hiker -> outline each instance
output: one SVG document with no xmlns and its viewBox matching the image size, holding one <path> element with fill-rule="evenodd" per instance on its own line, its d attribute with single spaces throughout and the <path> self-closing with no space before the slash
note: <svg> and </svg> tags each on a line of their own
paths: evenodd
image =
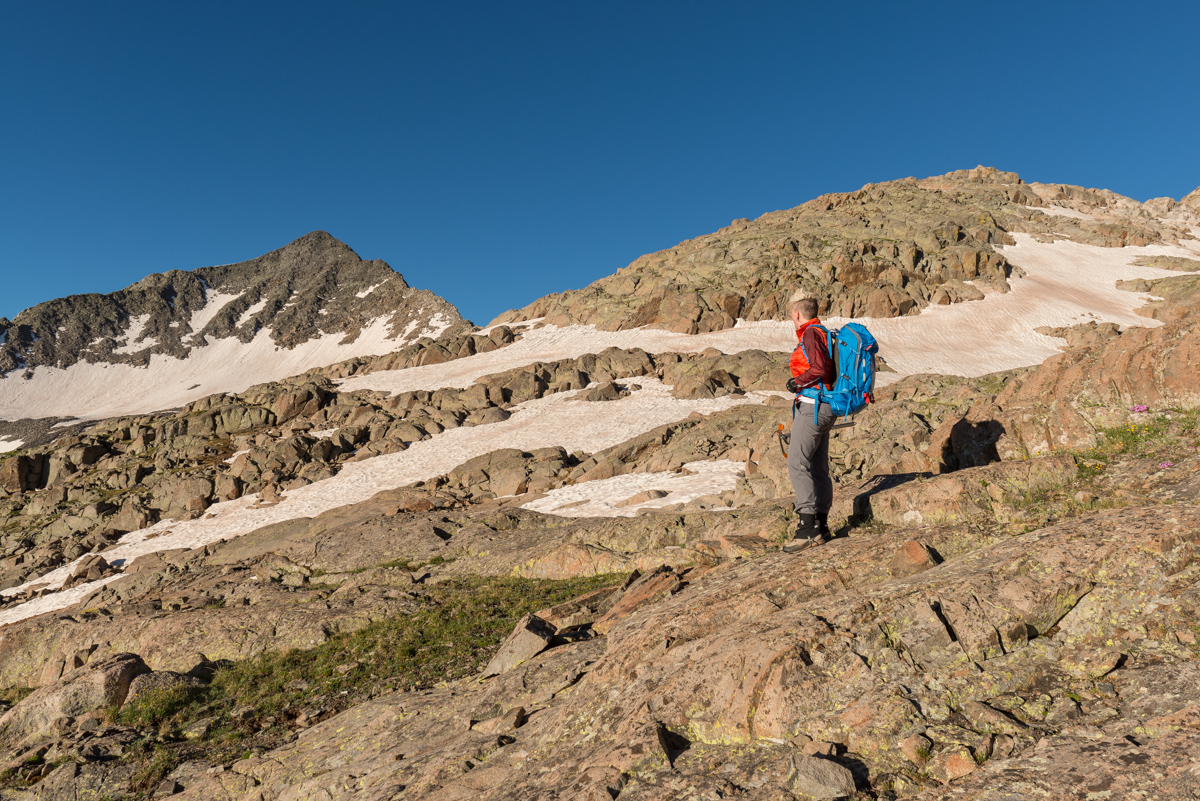
<svg viewBox="0 0 1200 801">
<path fill-rule="evenodd" d="M 787 383 L 788 390 L 796 394 L 787 463 L 789 476 L 795 493 L 795 509 L 799 518 L 792 542 L 784 546 L 784 552 L 793 553 L 829 541 L 828 513 L 832 504 L 833 484 L 830 476 L 828 451 L 830 431 L 838 417 L 827 403 L 802 394 L 803 390 L 814 388 L 831 389 L 835 377 L 835 368 L 827 347 L 827 333 L 817 317 L 818 307 L 816 300 L 801 289 L 793 293 L 789 301 L 790 315 L 796 330 L 798 344 L 789 362 L 792 377 Z"/>
</svg>

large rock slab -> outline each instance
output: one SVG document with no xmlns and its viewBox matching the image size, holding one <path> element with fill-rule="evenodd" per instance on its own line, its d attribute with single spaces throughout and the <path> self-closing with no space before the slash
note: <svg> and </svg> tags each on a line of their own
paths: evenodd
<svg viewBox="0 0 1200 801">
<path fill-rule="evenodd" d="M 178 776 L 185 798 L 210 798 L 236 786 L 234 797 L 319 798 L 333 786 L 368 797 L 389 797 L 404 785 L 405 797 L 491 801 L 562 798 L 740 797 L 751 801 L 880 793 L 884 776 L 902 797 L 1002 800 L 1013 786 L 1036 788 L 1040 798 L 1076 799 L 1092 780 L 1115 797 L 1133 797 L 1135 769 L 1162 773 L 1154 789 L 1165 799 L 1188 799 L 1200 753 L 1196 650 L 1186 642 L 1200 604 L 1194 561 L 1200 511 L 1180 503 L 1165 518 L 1160 508 L 1112 510 L 1016 536 L 955 543 L 970 527 L 925 530 L 920 541 L 948 557 L 935 569 L 894 577 L 887 557 L 912 540 L 913 530 L 850 534 L 799 558 L 777 553 L 723 563 L 704 571 L 649 571 L 624 588 L 624 611 L 606 636 L 545 649 L 492 678 L 375 698 L 304 730 L 294 742 L 233 764 L 227 773 Z M 1092 659 L 1086 649 L 1112 650 L 1115 636 L 1126 660 Z M 1105 598 L 1103 628 L 1088 607 L 1091 598 Z M 595 597 L 553 611 L 564 622 Z M 519 706 L 529 712 L 516 728 Z M 919 785 L 909 780 L 920 763 Z"/>
<path fill-rule="evenodd" d="M 0 717 L 0 746 L 10 747 L 41 735 L 60 717 L 74 717 L 111 706 L 120 706 L 124 703 L 131 683 L 138 676 L 151 670 L 137 654 L 116 655 L 72 671 L 53 684 L 40 688 Z"/>
<path fill-rule="evenodd" d="M 510 635 L 500 647 L 496 654 L 483 671 L 483 678 L 505 673 L 540 653 L 547 648 L 557 631 L 554 626 L 534 614 L 527 614 L 519 621 Z"/>
<path fill-rule="evenodd" d="M 173 671 L 151 671 L 137 676 L 130 682 L 126 700 L 131 703 L 138 700 L 143 694 L 168 691 L 177 688 L 197 688 L 203 686 L 203 682 L 195 677 Z"/>
<path fill-rule="evenodd" d="M 996 505 L 1023 503 L 1043 490 L 1063 487 L 1075 477 L 1077 468 L 1073 457 L 1064 455 L 1001 463 L 962 470 L 934 477 L 881 477 L 878 490 L 870 489 L 855 498 L 855 513 L 864 518 L 872 518 L 887 524 L 913 526 L 959 522 L 992 514 Z"/>
</svg>

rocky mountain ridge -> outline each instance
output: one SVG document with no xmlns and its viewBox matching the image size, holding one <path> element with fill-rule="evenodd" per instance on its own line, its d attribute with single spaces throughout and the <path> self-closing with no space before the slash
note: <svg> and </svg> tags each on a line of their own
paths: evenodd
<svg viewBox="0 0 1200 801">
<path fill-rule="evenodd" d="M 232 338 L 247 344 L 263 331 L 277 347 L 288 349 L 316 338 L 333 337 L 351 342 L 377 321 L 385 321 L 385 338 L 403 340 L 469 327 L 452 305 L 427 290 L 414 289 L 382 260 L 363 261 L 347 246 L 325 232 L 317 230 L 261 257 L 238 263 L 150 275 L 127 288 L 108 294 L 74 295 L 43 303 L 19 313 L 12 321 L 0 317 L 0 380 L 32 377 L 41 366 L 65 369 L 77 363 L 147 365 L 155 354 L 184 359 L 211 340 Z"/>
<path fill-rule="evenodd" d="M 1200 189 L 1181 201 L 1160 197 L 1143 204 L 1109 191 L 1053 184 L 1026 184 L 1014 173 L 982 167 L 919 180 L 911 178 L 865 186 L 856 192 L 823 195 L 796 208 L 764 214 L 756 220 L 739 219 L 719 231 L 640 258 L 583 289 L 553 294 L 496 317 L 494 324 L 536 319 L 551 324 L 589 323 L 607 331 L 649 325 L 689 334 L 732 327 L 739 318 L 751 321 L 780 318 L 782 301 L 793 286 L 801 285 L 819 299 L 822 317 L 893 317 L 917 313 L 931 304 L 948 304 L 982 299 L 984 289 L 1006 292 L 1014 269 L 995 247 L 1013 243 L 1011 232 L 1025 232 L 1044 239 L 1065 236 L 1077 242 L 1107 246 L 1144 245 L 1195 237 L 1191 227 L 1200 224 Z"/>
</svg>

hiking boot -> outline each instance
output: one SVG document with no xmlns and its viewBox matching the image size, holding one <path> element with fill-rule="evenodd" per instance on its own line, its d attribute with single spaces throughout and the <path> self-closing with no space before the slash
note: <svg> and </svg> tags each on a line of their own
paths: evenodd
<svg viewBox="0 0 1200 801">
<path fill-rule="evenodd" d="M 823 544 L 824 540 L 818 535 L 794 540 L 786 545 L 783 546 L 782 551 L 790 554 L 799 552 L 813 546 Z"/>
<path fill-rule="evenodd" d="M 828 512 L 820 512 L 815 515 L 815 522 L 820 534 L 824 541 L 828 541 L 834 537 L 829 527 L 828 520 Z"/>
<path fill-rule="evenodd" d="M 787 553 L 796 553 L 814 545 L 819 545 L 825 541 L 817 524 L 815 515 L 809 514 L 800 514 L 798 523 L 794 533 L 793 541 L 784 546 L 782 550 Z"/>
</svg>

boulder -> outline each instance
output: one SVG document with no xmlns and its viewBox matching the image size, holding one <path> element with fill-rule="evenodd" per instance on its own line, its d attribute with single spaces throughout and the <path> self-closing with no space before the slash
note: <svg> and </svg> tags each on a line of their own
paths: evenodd
<svg viewBox="0 0 1200 801">
<path fill-rule="evenodd" d="M 135 496 L 122 503 L 120 510 L 113 518 L 108 520 L 109 527 L 116 531 L 136 531 L 147 528 L 158 522 L 158 511 L 150 510 L 142 505 L 142 501 Z"/>
<path fill-rule="evenodd" d="M 863 518 L 872 517 L 884 523 L 896 525 L 921 525 L 960 522 L 991 513 L 995 504 L 1019 503 L 1044 491 L 1065 486 L 1072 480 L 1076 472 L 1075 460 L 1069 456 L 1050 456 L 966 469 L 927 479 L 919 478 L 884 482 L 855 499 L 855 513 Z"/>
<path fill-rule="evenodd" d="M 954 780 L 968 775 L 978 769 L 978 764 L 968 749 L 964 746 L 954 746 L 936 755 L 926 766 L 926 772 L 943 784 L 947 784 Z"/>
<path fill-rule="evenodd" d="M 641 492 L 622 501 L 616 503 L 614 507 L 626 507 L 638 505 L 650 501 L 666 497 L 670 494 L 665 490 L 650 489 Z"/>
<path fill-rule="evenodd" d="M 0 487 L 11 493 L 15 493 L 38 489 L 41 485 L 42 465 L 45 461 L 45 456 L 41 454 L 36 454 L 32 456 L 21 455 L 10 458 L 0 463 Z"/>
<path fill-rule="evenodd" d="M 150 672 L 149 668 L 137 654 L 122 653 L 71 671 L 54 683 L 37 690 L 0 717 L 0 746 L 10 747 L 40 736 L 47 732 L 55 720 L 62 717 L 76 717 L 112 706 L 120 707 L 126 699 L 131 683 L 137 676 Z"/>
<path fill-rule="evenodd" d="M 177 476 L 164 481 L 155 487 L 150 505 L 170 517 L 180 516 L 190 512 L 201 512 L 210 505 L 215 484 L 210 479 L 199 476 Z"/>
<path fill-rule="evenodd" d="M 889 563 L 889 570 L 893 576 L 901 577 L 913 575 L 935 566 L 940 561 L 928 547 L 916 541 L 909 541 L 900 546 L 894 554 Z"/>
<path fill-rule="evenodd" d="M 926 737 L 920 734 L 913 734 L 898 743 L 900 751 L 913 765 L 922 766 L 927 762 L 932 749 L 932 742 Z"/>
<path fill-rule="evenodd" d="M 512 414 L 504 409 L 497 407 L 490 407 L 475 411 L 468 415 L 463 424 L 465 426 L 473 426 L 484 425 L 506 421 Z"/>
<path fill-rule="evenodd" d="M 611 381 L 599 385 L 587 391 L 582 397 L 583 400 L 593 402 L 618 400 L 629 392 Z"/>
<path fill-rule="evenodd" d="M 483 678 L 503 674 L 545 650 L 557 632 L 555 627 L 534 614 L 527 614 L 519 621 L 511 634 L 500 647 L 496 654 L 485 668 L 482 674 Z"/>
<path fill-rule="evenodd" d="M 674 386 L 672 390 L 673 397 L 683 400 L 692 400 L 716 398 L 717 388 L 713 382 L 707 379 L 690 376 L 683 376 Z"/>
<path fill-rule="evenodd" d="M 518 706 L 495 717 L 478 722 L 473 725 L 471 729 L 488 734 L 506 734 L 514 731 L 525 723 L 526 717 L 526 711 L 524 707 Z"/>
<path fill-rule="evenodd" d="M 390 492 L 387 496 L 396 503 L 388 508 L 385 513 L 390 516 L 407 512 L 424 512 L 434 509 L 436 504 L 435 499 L 431 493 L 422 490 L 404 488 Z"/>
<path fill-rule="evenodd" d="M 853 795 L 856 790 L 853 774 L 846 768 L 833 761 L 803 754 L 794 754 L 789 760 L 787 783 L 792 792 L 799 792 L 816 799 L 832 799 Z"/>
<path fill-rule="evenodd" d="M 197 688 L 203 686 L 203 682 L 198 679 L 188 675 L 172 671 L 152 671 L 135 676 L 129 685 L 125 703 L 135 703 L 143 693 L 164 691 L 176 688 Z"/>
<path fill-rule="evenodd" d="M 570 600 L 536 612 L 536 615 L 561 630 L 592 623 L 609 609 L 614 601 L 620 594 L 620 588 L 611 586 L 592 591 Z"/>
</svg>

